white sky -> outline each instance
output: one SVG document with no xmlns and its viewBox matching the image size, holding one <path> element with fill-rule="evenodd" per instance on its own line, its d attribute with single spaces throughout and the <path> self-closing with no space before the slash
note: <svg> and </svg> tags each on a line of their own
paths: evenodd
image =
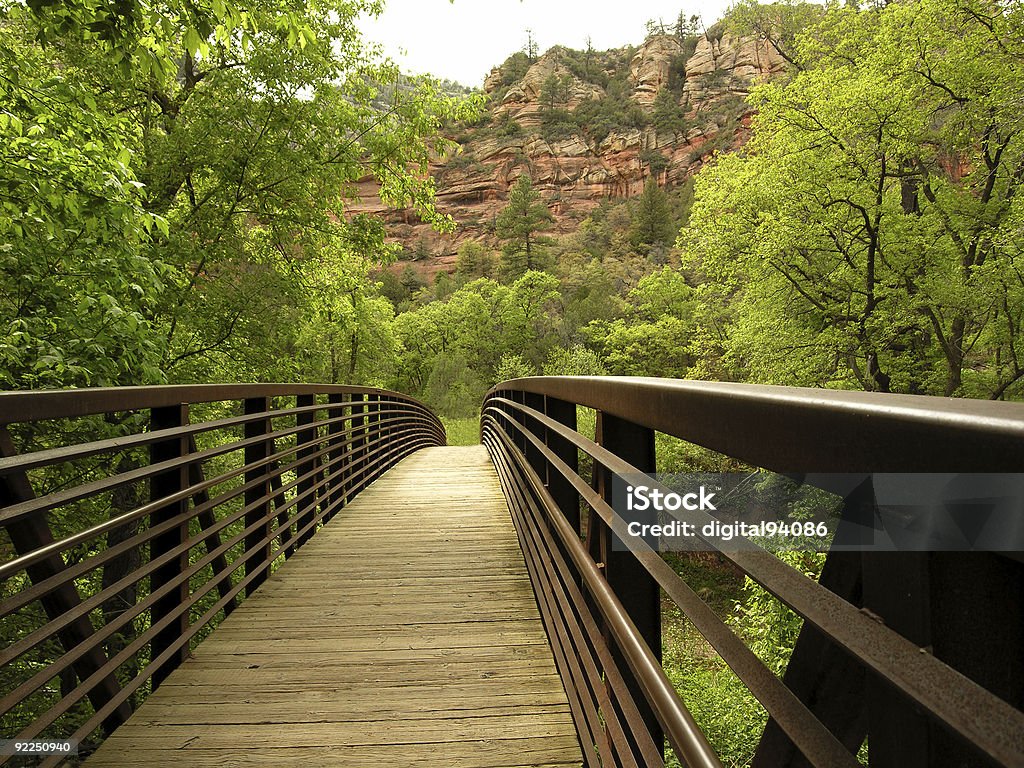
<svg viewBox="0 0 1024 768">
<path fill-rule="evenodd" d="M 589 35 L 595 50 L 640 44 L 646 36 L 646 20 L 659 18 L 672 25 L 682 9 L 688 16 L 699 13 L 707 26 L 718 20 L 730 4 L 729 0 L 620 0 L 614 3 L 580 0 L 454 0 L 386 0 L 386 11 L 377 19 L 367 19 L 360 25 L 364 38 L 382 44 L 386 53 L 409 72 L 447 78 L 469 86 L 480 86 L 491 68 L 501 63 L 512 53 L 524 47 L 530 29 L 541 53 L 556 44 L 583 50 Z"/>
</svg>

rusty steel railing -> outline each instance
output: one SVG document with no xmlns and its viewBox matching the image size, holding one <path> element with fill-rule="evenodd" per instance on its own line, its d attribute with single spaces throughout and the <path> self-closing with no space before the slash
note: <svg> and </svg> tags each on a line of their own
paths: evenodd
<svg viewBox="0 0 1024 768">
<path fill-rule="evenodd" d="M 443 426 L 423 404 L 395 392 L 349 386 L 252 384 L 154 387 L 0 393 L 0 615 L 3 637 L 0 643 L 0 738 L 95 740 L 124 722 L 146 691 L 157 687 L 201 638 L 365 487 L 392 465 L 418 448 L 446 443 Z"/>
<path fill-rule="evenodd" d="M 720 761 L 661 667 L 661 598 L 673 601 L 763 706 L 770 717 L 753 760 L 753 766 L 854 766 L 866 737 L 871 766 L 1024 765 L 1024 574 L 1021 553 L 832 551 L 817 582 L 761 549 L 719 553 L 805 620 L 783 679 L 776 676 L 644 539 L 628 535 L 625 522 L 612 507 L 612 476 L 655 471 L 655 431 L 682 439 L 775 472 L 1020 472 L 1024 467 L 1024 405 L 934 398 L 624 377 L 538 377 L 503 382 L 486 394 L 480 433 L 492 456 L 512 512 L 588 766 L 662 766 L 666 740 L 685 766 L 718 766 Z M 577 432 L 577 406 L 596 410 L 595 440 Z M 580 457 L 591 457 L 593 471 L 580 473 Z"/>
</svg>

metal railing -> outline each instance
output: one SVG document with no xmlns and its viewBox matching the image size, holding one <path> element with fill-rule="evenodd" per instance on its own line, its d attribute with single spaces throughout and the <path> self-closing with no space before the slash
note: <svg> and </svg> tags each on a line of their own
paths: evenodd
<svg viewBox="0 0 1024 768">
<path fill-rule="evenodd" d="M 719 553 L 803 619 L 803 627 L 783 678 L 777 677 L 656 551 L 626 530 L 626 522 L 612 509 L 612 476 L 655 471 L 655 431 L 686 440 L 754 466 L 778 472 L 1020 472 L 1024 467 L 1024 405 L 934 398 L 624 377 L 540 377 L 503 382 L 487 393 L 481 419 L 481 435 L 493 458 L 512 512 L 588 766 L 662 766 L 665 740 L 685 766 L 718 766 L 720 761 L 661 667 L 661 599 L 673 601 L 762 705 L 770 717 L 753 760 L 753 766 L 854 766 L 866 737 L 871 766 L 1024 765 L 1024 567 L 1019 553 L 928 552 L 831 552 L 817 582 L 763 550 Z M 577 406 L 596 410 L 595 440 L 577 432 Z M 594 470 L 580 474 L 580 457 L 589 457 Z"/>
<path fill-rule="evenodd" d="M 125 721 L 139 700 L 163 681 L 196 643 L 366 486 L 403 457 L 422 447 L 445 444 L 444 427 L 423 404 L 395 392 L 346 386 L 255 384 L 153 387 L 0 393 L 0 615 L 4 636 L 0 645 L 0 721 L 3 738 L 99 739 Z"/>
</svg>

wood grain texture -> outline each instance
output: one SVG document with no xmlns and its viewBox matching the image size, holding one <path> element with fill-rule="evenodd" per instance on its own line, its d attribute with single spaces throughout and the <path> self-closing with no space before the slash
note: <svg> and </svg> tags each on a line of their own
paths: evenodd
<svg viewBox="0 0 1024 768">
<path fill-rule="evenodd" d="M 87 762 L 89 768 L 133 766 L 360 766 L 413 766 L 421 768 L 566 768 L 582 761 L 565 694 L 548 645 L 506 503 L 486 451 L 478 447 L 425 449 L 404 460 L 363 492 L 248 598 Z"/>
</svg>

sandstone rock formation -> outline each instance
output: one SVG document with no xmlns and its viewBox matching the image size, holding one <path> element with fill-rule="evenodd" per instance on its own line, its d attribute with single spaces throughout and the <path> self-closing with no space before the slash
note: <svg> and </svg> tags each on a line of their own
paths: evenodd
<svg viewBox="0 0 1024 768">
<path fill-rule="evenodd" d="M 757 81 L 784 73 L 785 61 L 769 43 L 727 34 L 682 42 L 671 35 L 652 35 L 629 58 L 628 72 L 604 72 L 606 78 L 624 75 L 628 100 L 652 116 L 657 95 L 676 79 L 670 92 L 680 106 L 680 118 L 675 123 L 615 128 L 596 138 L 584 124 L 569 134 L 545 137 L 543 92 L 553 76 L 562 84 L 557 109 L 570 113 L 586 102 L 610 98 L 600 83 L 582 80 L 570 67 L 569 51 L 555 47 L 533 62 L 518 81 L 509 84 L 505 71 L 495 67 L 485 81 L 484 92 L 501 98 L 491 105 L 491 126 L 469 132 L 458 153 L 433 164 L 439 208 L 453 216 L 459 226 L 453 235 L 439 235 L 408 212 L 386 210 L 369 185 L 359 188 L 360 200 L 353 210 L 381 213 L 388 220 L 390 234 L 410 251 L 428 252 L 432 258 L 413 264 L 426 277 L 439 270 L 452 271 L 457 247 L 468 238 L 498 247 L 493 237 L 494 219 L 507 202 L 508 189 L 521 174 L 528 173 L 555 215 L 555 231 L 570 232 L 601 200 L 637 196 L 652 172 L 665 187 L 682 184 L 697 171 L 714 151 L 726 151 L 740 146 L 748 134 L 749 109 L 742 100 Z"/>
<path fill-rule="evenodd" d="M 667 35 L 653 35 L 645 41 L 634 56 L 630 65 L 630 82 L 635 86 L 630 98 L 644 106 L 651 106 L 660 90 L 668 85 L 671 65 L 675 59 L 683 54 L 683 45 L 676 37 Z"/>
<path fill-rule="evenodd" d="M 770 43 L 747 37 L 737 37 L 727 33 L 719 39 L 710 39 L 706 36 L 699 39 L 694 54 L 686 61 L 686 78 L 683 90 L 683 103 L 696 109 L 712 98 L 725 92 L 748 94 L 752 84 L 762 79 L 780 74 L 785 70 L 786 61 Z"/>
<path fill-rule="evenodd" d="M 565 98 L 559 100 L 559 107 L 568 110 L 574 110 L 581 102 L 601 98 L 605 91 L 597 85 L 580 80 L 562 63 L 561 48 L 554 48 L 546 53 L 530 66 L 525 75 L 520 81 L 509 88 L 500 104 L 493 109 L 493 115 L 499 119 L 508 115 L 524 128 L 535 129 L 541 125 L 540 112 L 542 106 L 542 93 L 548 80 L 553 77 L 568 84 L 565 88 Z M 495 80 L 489 80 L 492 86 L 489 92 L 485 80 L 485 93 L 493 93 L 497 88 Z"/>
</svg>

